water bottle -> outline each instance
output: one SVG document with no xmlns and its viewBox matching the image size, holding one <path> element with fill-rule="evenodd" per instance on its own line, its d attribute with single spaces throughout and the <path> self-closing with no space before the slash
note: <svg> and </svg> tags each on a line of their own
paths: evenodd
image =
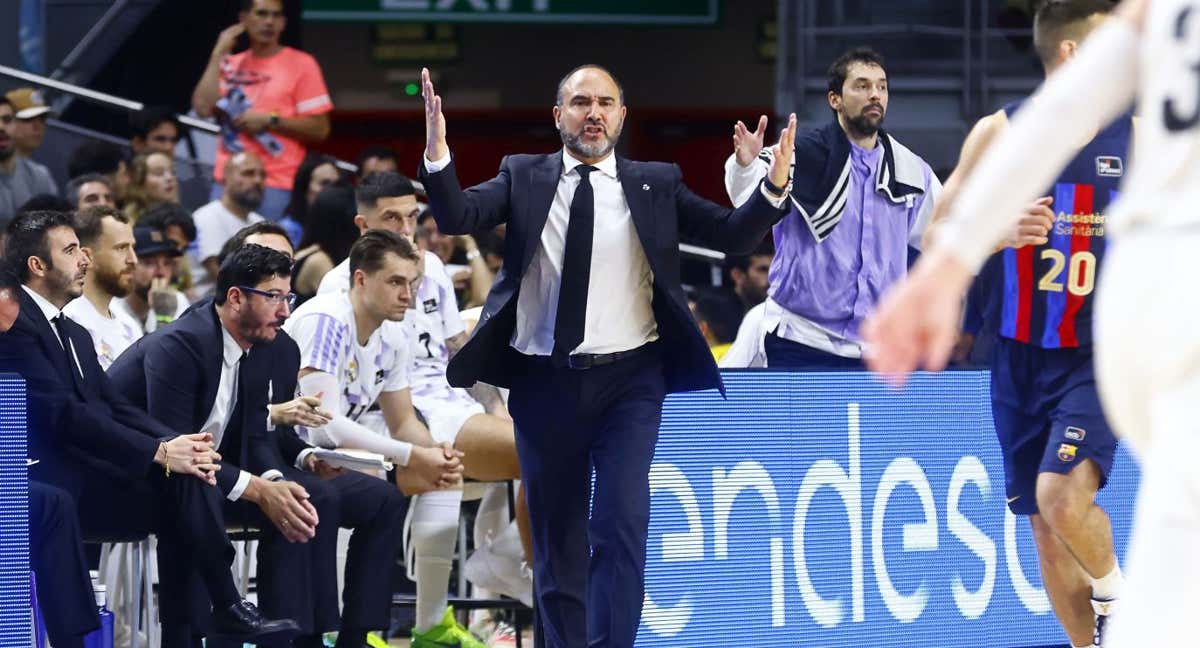
<svg viewBox="0 0 1200 648">
<path fill-rule="evenodd" d="M 100 628 L 85 636 L 84 643 L 85 648 L 114 648 L 114 615 L 106 607 L 107 594 L 105 585 L 94 584 L 94 594 L 100 620 Z"/>
</svg>

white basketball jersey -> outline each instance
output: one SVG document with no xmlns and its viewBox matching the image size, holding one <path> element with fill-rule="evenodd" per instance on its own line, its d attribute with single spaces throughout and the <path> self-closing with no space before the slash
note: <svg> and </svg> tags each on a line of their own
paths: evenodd
<svg viewBox="0 0 1200 648">
<path fill-rule="evenodd" d="M 409 364 L 407 335 L 399 322 L 386 322 L 369 337 L 365 345 L 358 345 L 354 313 L 348 292 L 333 292 L 312 298 L 295 311 L 285 323 L 284 329 L 298 344 L 301 356 L 301 369 L 310 368 L 333 375 L 343 390 L 341 414 L 355 421 L 374 404 L 381 393 L 401 390 L 407 387 Z"/>
<path fill-rule="evenodd" d="M 450 356 L 446 340 L 465 331 L 465 326 L 459 314 L 453 282 L 440 258 L 430 252 L 425 252 L 424 274 L 414 300 L 413 308 L 406 313 L 404 322 L 409 328 L 408 334 L 412 364 L 410 378 L 414 403 L 420 410 L 428 400 L 470 404 L 475 401 L 463 390 L 452 388 L 447 382 L 446 371 Z"/>
<path fill-rule="evenodd" d="M 1200 142 L 1200 3 L 1187 0 L 1153 0 L 1149 6 L 1141 42 L 1138 89 L 1138 121 L 1135 132 L 1130 172 L 1122 188 L 1122 198 L 1112 209 L 1112 221 L 1118 233 L 1132 224 L 1143 221 L 1162 226 L 1200 222 Z"/>
</svg>

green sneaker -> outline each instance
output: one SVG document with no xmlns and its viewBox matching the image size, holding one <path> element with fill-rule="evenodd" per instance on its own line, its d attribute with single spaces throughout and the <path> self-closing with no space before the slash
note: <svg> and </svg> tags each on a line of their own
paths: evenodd
<svg viewBox="0 0 1200 648">
<path fill-rule="evenodd" d="M 455 619 L 452 607 L 448 606 L 446 611 L 440 623 L 423 633 L 419 633 L 415 628 L 412 632 L 412 639 L 411 648 L 488 648 L 488 646 L 477 639 Z"/>
</svg>

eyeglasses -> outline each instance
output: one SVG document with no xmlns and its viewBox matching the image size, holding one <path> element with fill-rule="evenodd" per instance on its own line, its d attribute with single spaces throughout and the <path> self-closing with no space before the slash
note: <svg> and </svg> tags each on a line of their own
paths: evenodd
<svg viewBox="0 0 1200 648">
<path fill-rule="evenodd" d="M 262 296 L 271 303 L 277 305 L 285 303 L 291 311 L 295 306 L 299 297 L 294 293 L 278 293 L 266 291 L 239 284 L 238 288 L 247 292 Z"/>
</svg>

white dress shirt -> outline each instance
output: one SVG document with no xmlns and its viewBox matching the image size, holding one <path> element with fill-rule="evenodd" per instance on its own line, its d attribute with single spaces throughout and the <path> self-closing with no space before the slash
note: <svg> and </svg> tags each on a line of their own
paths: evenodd
<svg viewBox="0 0 1200 648">
<path fill-rule="evenodd" d="M 594 226 L 584 338 L 573 353 L 609 353 L 634 349 L 659 338 L 651 304 L 653 276 L 633 222 L 617 172 L 615 155 L 610 155 L 594 165 L 598 172 L 589 175 L 594 197 Z M 527 355 L 550 355 L 554 346 L 554 332 L 570 206 L 581 178 L 575 167 L 583 164 L 564 150 L 562 174 L 536 251 L 522 279 L 518 300 L 516 324 L 511 343 L 516 350 Z M 450 162 L 450 156 L 425 164 L 430 172 L 440 171 Z"/>
<path fill-rule="evenodd" d="M 22 289 L 31 296 L 48 321 L 52 331 L 60 343 L 66 348 L 66 345 L 60 337 L 58 329 L 54 324 L 54 320 L 62 314 L 61 310 L 35 291 L 22 284 Z M 70 343 L 70 351 L 74 359 L 75 369 L 79 374 L 82 379 L 84 377 L 82 371 L 77 351 L 72 340 L 68 340 Z"/>
<path fill-rule="evenodd" d="M 224 432 L 230 421 L 230 417 L 236 405 L 238 377 L 239 369 L 244 351 L 228 331 L 222 326 L 223 351 L 220 377 L 214 403 L 206 420 L 200 431 L 212 433 L 214 447 L 220 447 Z M 248 471 L 242 470 L 234 487 L 227 496 L 230 501 L 237 501 L 250 483 L 251 475 Z"/>
<path fill-rule="evenodd" d="M 594 165 L 598 171 L 589 176 L 594 196 L 594 226 L 584 338 L 572 353 L 604 354 L 634 349 L 659 338 L 652 307 L 653 277 L 645 252 L 638 237 L 617 171 L 615 156 L 611 154 Z M 554 331 L 571 201 L 581 178 L 575 168 L 582 164 L 563 149 L 563 171 L 536 251 L 521 281 L 515 329 L 511 342 L 513 349 L 528 355 L 550 355 L 554 346 Z M 452 157 L 448 154 L 437 161 L 424 160 L 427 171 L 436 174 L 449 164 Z M 770 203 L 779 208 L 785 198 L 772 196 L 762 189 Z"/>
</svg>

